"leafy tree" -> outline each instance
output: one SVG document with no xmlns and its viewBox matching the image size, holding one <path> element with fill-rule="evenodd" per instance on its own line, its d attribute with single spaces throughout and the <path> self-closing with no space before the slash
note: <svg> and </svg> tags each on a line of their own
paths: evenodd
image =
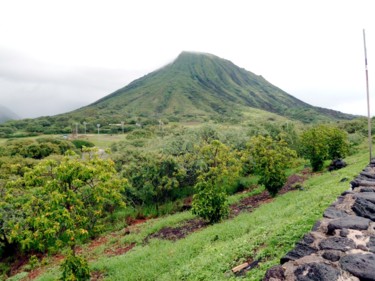
<svg viewBox="0 0 375 281">
<path fill-rule="evenodd" d="M 285 141 L 282 139 L 278 141 L 273 139 L 269 136 L 257 136 L 251 138 L 248 144 L 248 147 L 245 158 L 249 158 L 255 172 L 260 176 L 259 183 L 264 185 L 268 191 L 273 196 L 275 196 L 285 183 L 287 178 L 285 170 L 292 165 L 293 159 L 297 156 L 295 151 L 290 149 Z"/>
<path fill-rule="evenodd" d="M 195 186 L 195 194 L 193 197 L 192 210 L 193 214 L 196 214 L 212 223 L 218 222 L 228 214 L 229 210 L 227 202 L 226 186 L 234 182 L 238 178 L 241 168 L 240 162 L 236 157 L 235 153 L 230 151 L 229 147 L 214 139 L 210 144 L 205 145 L 199 149 L 198 154 L 201 161 L 201 168 L 198 172 L 197 182 Z"/>
<path fill-rule="evenodd" d="M 55 251 L 63 246 L 69 245 L 74 254 L 76 241 L 95 235 L 101 230 L 101 219 L 105 217 L 108 212 L 119 206 L 124 205 L 121 193 L 128 182 L 117 177 L 113 162 L 109 159 L 101 159 L 96 150 L 88 150 L 86 155 L 82 158 L 73 153 L 65 156 L 59 162 L 54 160 L 44 160 L 23 176 L 22 184 L 32 192 L 22 206 L 25 214 L 25 220 L 14 223 L 11 238 L 19 240 L 23 249 L 31 249 L 43 251 L 48 250 Z"/>
<path fill-rule="evenodd" d="M 76 139 L 77 140 L 72 140 L 73 145 L 78 149 L 83 150 L 84 147 L 88 148 L 90 147 L 94 147 L 95 145 L 95 144 L 91 142 L 86 140 Z"/>
<path fill-rule="evenodd" d="M 328 125 L 317 125 L 307 130 L 302 134 L 301 139 L 301 152 L 304 157 L 310 160 L 311 165 L 314 171 L 320 171 L 323 167 L 324 161 L 329 159 L 333 160 L 345 157 L 348 152 L 349 146 L 347 138 L 347 134 L 342 130 L 336 127 Z"/>
<path fill-rule="evenodd" d="M 12 156 L 19 155 L 26 158 L 42 159 L 52 154 L 63 154 L 67 151 L 75 148 L 70 141 L 56 139 L 50 138 L 39 138 L 35 140 L 28 139 L 24 140 L 12 140 L 8 141 L 4 144 L 3 149 L 0 150 L 0 154 L 6 156 Z"/>
<path fill-rule="evenodd" d="M 6 257 L 16 253 L 19 248 L 19 242 L 17 238 L 16 224 L 23 226 L 25 226 L 26 213 L 24 207 L 30 199 L 31 194 L 31 190 L 22 185 L 20 180 L 26 171 L 35 166 L 37 161 L 33 159 L 29 159 L 18 156 L 12 157 L 0 157 L 0 238 L 0 254 Z"/>
<path fill-rule="evenodd" d="M 171 191 L 178 188 L 180 180 L 184 177 L 185 172 L 175 158 L 170 156 L 166 156 L 161 154 L 139 154 L 134 156 L 137 160 L 124 167 L 124 176 L 128 178 L 131 186 L 128 190 L 127 196 L 136 203 L 145 204 L 156 204 L 156 208 L 158 213 L 160 204 L 167 201 Z"/>
<path fill-rule="evenodd" d="M 67 256 L 61 265 L 62 272 L 62 276 L 59 280 L 66 281 L 83 281 L 90 280 L 90 274 L 88 265 L 87 261 L 83 258 L 76 255 L 75 254 L 75 253 L 71 251 Z"/>
</svg>

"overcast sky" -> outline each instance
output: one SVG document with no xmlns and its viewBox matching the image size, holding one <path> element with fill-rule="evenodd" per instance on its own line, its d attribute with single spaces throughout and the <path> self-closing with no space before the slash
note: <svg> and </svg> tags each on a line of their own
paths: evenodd
<svg viewBox="0 0 375 281">
<path fill-rule="evenodd" d="M 299 0 L 233 0 L 229 1 L 213 0 L 131 0 L 127 1 L 65 0 L 56 1 L 48 0 L 0 0 L 0 103 L 22 117 L 33 117 L 63 113 L 91 103 L 109 94 L 136 79 L 172 61 L 184 50 L 211 53 L 231 61 L 237 65 L 264 77 L 270 82 L 294 96 L 313 105 L 339 110 L 348 113 L 366 115 L 366 91 L 364 61 L 363 27 L 366 31 L 370 89 L 370 94 L 374 94 L 375 84 L 375 2 L 370 0 L 313 0 L 309 1 Z M 371 100 L 371 104 L 375 104 L 375 95 Z"/>
</svg>

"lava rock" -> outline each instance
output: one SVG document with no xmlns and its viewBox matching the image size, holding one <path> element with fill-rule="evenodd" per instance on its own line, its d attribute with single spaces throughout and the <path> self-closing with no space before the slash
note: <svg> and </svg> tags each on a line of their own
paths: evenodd
<svg viewBox="0 0 375 281">
<path fill-rule="evenodd" d="M 375 253 L 375 236 L 370 236 L 369 242 L 366 244 L 368 245 L 366 245 L 370 252 Z"/>
<path fill-rule="evenodd" d="M 338 261 L 343 256 L 343 252 L 336 250 L 328 250 L 324 252 L 322 256 L 325 259 L 334 262 Z"/>
<path fill-rule="evenodd" d="M 337 209 L 333 207 L 330 207 L 326 209 L 323 215 L 323 217 L 328 218 L 334 219 L 346 217 L 349 215 L 343 211 Z"/>
<path fill-rule="evenodd" d="M 375 281 L 375 254 L 353 254 L 342 257 L 340 260 L 340 264 L 342 268 L 357 277 L 362 281 Z"/>
<path fill-rule="evenodd" d="M 363 193 L 359 193 L 355 194 L 354 198 L 361 198 L 371 202 L 371 203 L 375 204 L 375 193 L 373 192 L 361 192 Z"/>
<path fill-rule="evenodd" d="M 374 204 L 367 200 L 359 197 L 356 200 L 352 207 L 352 209 L 358 216 L 371 219 L 373 221 L 375 221 L 375 204 Z"/>
<path fill-rule="evenodd" d="M 330 171 L 341 169 L 347 166 L 346 162 L 341 159 L 337 159 L 337 160 L 332 161 L 329 167 L 328 168 L 329 172 Z"/>
<path fill-rule="evenodd" d="M 329 222 L 327 229 L 327 234 L 333 234 L 336 229 L 347 229 L 364 230 L 368 229 L 370 222 L 370 220 L 365 218 L 354 216 L 347 216 L 347 217 L 336 219 Z"/>
<path fill-rule="evenodd" d="M 344 228 L 345 229 L 341 229 L 340 232 L 340 236 L 343 237 L 347 237 L 349 234 L 349 230 Z"/>
<path fill-rule="evenodd" d="M 356 245 L 353 240 L 343 237 L 330 237 L 330 238 L 322 240 L 319 244 L 320 249 L 323 250 L 336 250 L 345 252 L 347 250 L 354 248 L 356 248 Z"/>
<path fill-rule="evenodd" d="M 299 243 L 301 242 L 297 243 L 294 249 L 288 252 L 285 256 L 280 259 L 280 263 L 283 264 L 291 260 L 293 261 L 305 256 L 307 256 L 311 254 L 316 252 L 317 250 L 304 243 Z"/>
<path fill-rule="evenodd" d="M 294 273 L 296 280 L 297 281 L 332 281 L 337 280 L 340 275 L 340 271 L 331 266 L 323 263 L 307 263 L 309 264 L 305 264 L 298 266 Z"/>
<path fill-rule="evenodd" d="M 362 187 L 361 189 L 360 187 L 360 192 L 363 193 L 371 192 L 374 193 L 375 191 L 375 189 L 371 187 Z"/>
<path fill-rule="evenodd" d="M 267 271 L 265 276 L 263 279 L 263 281 L 267 281 L 274 280 L 283 281 L 285 280 L 284 269 L 283 270 L 282 266 L 279 265 L 273 267 L 268 270 Z"/>
<path fill-rule="evenodd" d="M 318 231 L 321 225 L 321 221 L 317 221 L 312 228 L 312 231 Z"/>
</svg>

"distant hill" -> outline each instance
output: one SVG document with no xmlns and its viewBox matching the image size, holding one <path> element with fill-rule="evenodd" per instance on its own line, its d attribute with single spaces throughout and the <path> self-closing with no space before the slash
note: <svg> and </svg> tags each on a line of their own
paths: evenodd
<svg viewBox="0 0 375 281">
<path fill-rule="evenodd" d="M 3 123 L 9 120 L 16 120 L 20 118 L 16 115 L 16 114 L 6 107 L 1 105 L 0 106 L 0 123 Z"/>
<path fill-rule="evenodd" d="M 182 52 L 174 62 L 139 79 L 90 105 L 73 112 L 74 114 L 83 114 L 87 116 L 99 115 L 104 116 L 115 115 L 151 117 L 155 116 L 167 118 L 173 117 L 184 120 L 189 119 L 199 119 L 203 117 L 230 116 L 249 108 L 257 108 L 304 122 L 309 122 L 330 119 L 350 119 L 354 116 L 335 111 L 312 106 L 292 96 L 270 83 L 264 78 L 237 66 L 229 61 L 210 54 L 200 53 Z"/>
<path fill-rule="evenodd" d="M 263 115 L 273 120 L 275 115 L 305 123 L 322 122 L 351 119 L 357 117 L 332 110 L 312 106 L 294 97 L 270 83 L 262 77 L 237 66 L 231 62 L 213 55 L 204 53 L 182 52 L 173 62 L 132 82 L 126 86 L 89 105 L 68 113 L 19 121 L 5 124 L 9 127 L 15 127 L 19 130 L 25 130 L 29 132 L 60 133 L 70 133 L 77 124 L 82 127 L 85 121 L 89 132 L 95 132 L 97 124 L 101 124 L 102 132 L 115 132 L 121 122 L 133 127 L 142 124 L 158 124 L 159 120 L 179 122 L 185 122 L 189 121 L 204 122 L 211 120 L 218 122 L 234 122 L 251 121 L 254 115 Z"/>
</svg>

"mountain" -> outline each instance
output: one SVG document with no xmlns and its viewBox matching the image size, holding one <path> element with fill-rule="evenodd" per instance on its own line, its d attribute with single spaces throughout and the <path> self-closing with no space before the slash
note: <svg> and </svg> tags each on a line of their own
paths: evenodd
<svg viewBox="0 0 375 281">
<path fill-rule="evenodd" d="M 71 133 L 78 123 L 81 131 L 83 124 L 88 131 L 95 132 L 99 123 L 101 132 L 116 132 L 122 122 L 133 128 L 138 124 L 158 124 L 159 120 L 168 121 L 186 121 L 203 122 L 209 121 L 238 123 L 243 121 L 255 123 L 259 123 L 256 119 L 269 120 L 274 120 L 279 117 L 300 121 L 305 123 L 351 119 L 357 117 L 336 111 L 312 106 L 292 96 L 270 83 L 262 77 L 237 66 L 229 61 L 210 54 L 202 53 L 182 52 L 173 62 L 132 82 L 126 86 L 103 98 L 89 105 L 68 113 L 51 116 L 7 122 L 4 126 L 15 129 L 35 133 Z"/>
<path fill-rule="evenodd" d="M 15 120 L 20 118 L 13 112 L 9 109 L 4 106 L 0 105 L 0 123 L 3 123 L 9 120 Z"/>
<path fill-rule="evenodd" d="M 205 118 L 226 117 L 240 114 L 244 111 L 254 108 L 260 109 L 305 122 L 339 119 L 352 119 L 354 116 L 335 111 L 312 106 L 292 96 L 270 83 L 264 78 L 237 66 L 229 61 L 210 54 L 202 53 L 182 52 L 173 62 L 160 69 L 132 82 L 128 85 L 86 107 L 74 111 L 72 115 L 99 116 L 117 116 L 159 118 L 186 120 L 192 120 Z"/>
</svg>

